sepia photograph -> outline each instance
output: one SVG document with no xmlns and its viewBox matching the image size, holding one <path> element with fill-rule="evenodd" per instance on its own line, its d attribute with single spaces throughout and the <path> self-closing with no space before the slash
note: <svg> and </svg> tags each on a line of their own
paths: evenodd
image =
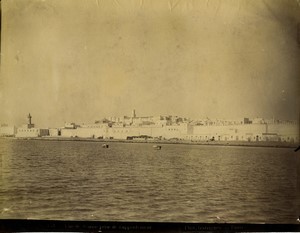
<svg viewBox="0 0 300 233">
<path fill-rule="evenodd" d="M 289 226 L 288 231 L 300 231 L 300 147 L 299 130 L 300 110 L 300 0 L 24 0 L 0 0 L 1 23 L 0 38 L 0 231 L 37 231 L 30 224 L 47 224 L 41 231 L 51 231 L 59 224 L 61 231 L 144 232 L 166 232 L 168 227 L 174 232 L 193 232 L 223 230 L 245 231 L 244 224 L 252 226 Z M 61 223 L 74 224 L 74 220 L 80 227 L 67 227 Z M 232 229 L 231 224 L 242 228 Z"/>
</svg>

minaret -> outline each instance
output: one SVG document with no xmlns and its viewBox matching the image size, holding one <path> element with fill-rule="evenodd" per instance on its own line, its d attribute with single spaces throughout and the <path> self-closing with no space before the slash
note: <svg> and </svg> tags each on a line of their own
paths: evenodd
<svg viewBox="0 0 300 233">
<path fill-rule="evenodd" d="M 28 116 L 28 121 L 27 128 L 30 129 L 30 128 L 34 128 L 34 124 L 32 124 L 32 120 L 31 122 L 32 116 L 31 117 L 30 112 Z"/>
<path fill-rule="evenodd" d="M 136 116 L 135 108 L 132 112 L 132 118 L 135 118 Z"/>
<path fill-rule="evenodd" d="M 31 125 L 31 119 L 32 117 L 29 112 L 28 119 L 28 124 Z"/>
</svg>

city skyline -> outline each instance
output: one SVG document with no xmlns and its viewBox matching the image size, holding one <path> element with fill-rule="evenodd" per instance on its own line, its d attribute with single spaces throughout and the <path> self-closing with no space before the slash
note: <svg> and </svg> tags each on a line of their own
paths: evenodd
<svg viewBox="0 0 300 233">
<path fill-rule="evenodd" d="M 200 121 L 214 122 L 216 121 L 221 122 L 225 121 L 228 122 L 232 122 L 240 120 L 249 120 L 252 124 L 252 121 L 270 122 L 274 121 L 274 123 L 279 122 L 283 123 L 284 122 L 290 122 L 299 123 L 298 119 L 281 119 L 274 117 L 269 118 L 258 116 L 254 117 L 250 117 L 244 116 L 245 117 L 227 118 L 211 118 L 207 116 L 195 118 L 191 118 L 180 115 L 161 114 L 159 115 L 139 115 L 135 109 L 129 114 L 125 114 L 118 116 L 106 116 L 100 117 L 92 121 L 75 121 L 71 119 L 67 121 L 62 121 L 55 125 L 39 125 L 39 119 L 34 118 L 33 114 L 29 113 L 23 117 L 23 121 L 20 123 L 16 123 L 0 122 L 0 126 L 17 126 L 15 127 L 22 126 L 28 124 L 32 124 L 44 128 L 50 128 L 63 127 L 67 124 L 72 124 L 74 123 L 80 125 L 98 124 L 102 122 L 102 121 L 106 121 L 114 123 L 123 122 L 122 120 L 129 118 L 153 118 L 162 117 L 163 119 L 168 118 L 178 118 L 183 120 L 183 122 L 194 123 Z M 132 114 L 134 110 L 134 115 Z"/>
<path fill-rule="evenodd" d="M 95 139 L 138 140 L 182 140 L 191 142 L 228 141 L 257 142 L 261 141 L 263 142 L 282 143 L 298 143 L 299 139 L 299 125 L 297 121 L 284 121 L 276 119 L 270 119 L 256 118 L 252 119 L 246 118 L 242 118 L 226 120 L 222 119 L 203 119 L 193 120 L 178 116 L 138 116 L 133 109 L 131 116 L 115 117 L 108 117 L 91 124 L 87 123 L 69 122 L 60 127 L 51 127 L 43 128 L 37 127 L 32 120 L 32 116 L 29 112 L 27 124 L 18 127 L 5 125 L 1 125 L 0 130 L 0 136 L 6 137 L 25 138 L 33 138 L 56 139 L 60 138 L 64 139 L 73 138 Z"/>
<path fill-rule="evenodd" d="M 22 124 L 28 112 L 32 113 L 34 122 L 42 127 L 50 125 L 59 126 L 64 122 L 92 122 L 106 116 L 115 116 L 130 115 L 131 109 L 137 109 L 141 115 L 178 115 L 190 118 L 216 118 L 257 117 L 299 120 L 299 66 L 300 56 L 297 38 L 297 26 L 300 21 L 300 8 L 297 1 L 251 1 L 247 0 L 233 1 L 219 1 L 215 0 L 194 2 L 186 1 L 130 1 L 128 5 L 121 2 L 102 1 L 46 0 L 2 1 L 1 68 L 0 123 Z"/>
</svg>

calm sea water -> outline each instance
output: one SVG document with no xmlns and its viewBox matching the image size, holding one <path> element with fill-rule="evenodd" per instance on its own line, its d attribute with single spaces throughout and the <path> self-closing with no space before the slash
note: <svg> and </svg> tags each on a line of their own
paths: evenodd
<svg viewBox="0 0 300 233">
<path fill-rule="evenodd" d="M 297 197 L 297 167 L 299 163 L 299 153 L 295 153 L 292 149 L 210 146 L 180 145 L 162 145 L 162 150 L 154 150 L 151 144 L 129 143 L 110 143 L 110 148 L 106 149 L 102 148 L 102 143 L 88 142 L 16 140 L 0 139 L 0 218 L 58 219 L 67 220 L 94 220 L 194 222 L 261 223 L 294 223 L 299 214 L 296 209 L 299 204 Z"/>
</svg>

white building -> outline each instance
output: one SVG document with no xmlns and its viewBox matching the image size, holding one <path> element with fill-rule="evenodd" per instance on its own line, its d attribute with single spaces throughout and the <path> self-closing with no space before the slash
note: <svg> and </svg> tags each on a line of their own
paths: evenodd
<svg viewBox="0 0 300 233">
<path fill-rule="evenodd" d="M 31 116 L 29 113 L 28 118 L 28 124 L 26 124 L 21 127 L 17 129 L 16 137 L 25 137 L 23 138 L 38 137 L 47 136 L 49 135 L 49 131 L 50 130 L 46 129 L 35 128 L 31 121 Z"/>
<path fill-rule="evenodd" d="M 9 126 L 5 124 L 3 124 L 2 126 L 1 124 L 0 131 L 0 136 L 8 137 L 15 136 L 15 135 L 17 131 L 16 127 L 14 126 Z"/>
</svg>

